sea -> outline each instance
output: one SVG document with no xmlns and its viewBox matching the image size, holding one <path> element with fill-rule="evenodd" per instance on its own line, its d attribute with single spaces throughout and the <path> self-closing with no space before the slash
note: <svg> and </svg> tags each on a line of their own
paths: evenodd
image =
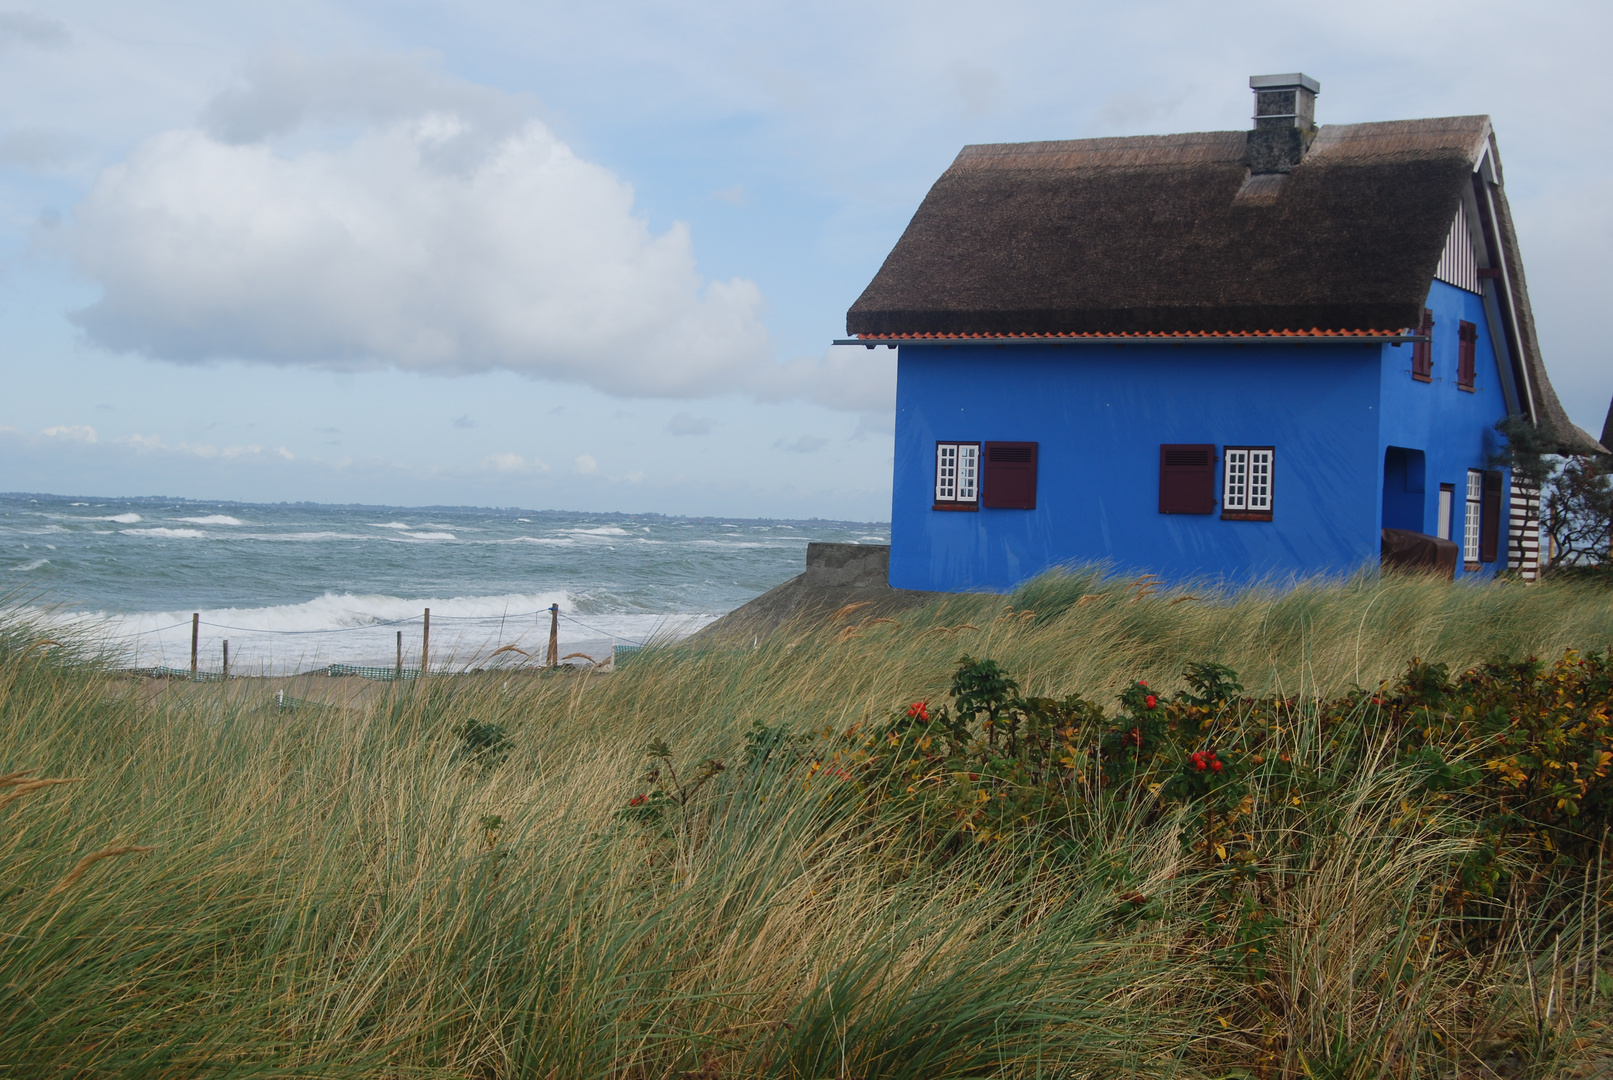
<svg viewBox="0 0 1613 1080">
<path fill-rule="evenodd" d="M 721 518 L 504 509 L 208 502 L 166 498 L 81 498 L 35 494 L 0 496 L 0 609 L 95 643 L 127 667 L 189 669 L 195 619 L 199 673 L 220 672 L 227 641 L 231 675 L 284 675 L 346 666 L 394 668 L 401 650 L 405 667 L 420 667 L 426 610 L 430 609 L 429 662 L 432 671 L 525 666 L 544 662 L 555 605 L 560 653 L 576 665 L 608 662 L 614 651 L 679 639 L 802 571 L 808 541 L 888 543 L 889 523 Z"/>
</svg>

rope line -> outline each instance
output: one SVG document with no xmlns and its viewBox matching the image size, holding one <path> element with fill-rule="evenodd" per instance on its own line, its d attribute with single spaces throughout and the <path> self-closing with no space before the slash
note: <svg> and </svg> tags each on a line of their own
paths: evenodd
<svg viewBox="0 0 1613 1080">
<path fill-rule="evenodd" d="M 249 628 L 201 621 L 200 625 L 218 629 L 234 630 L 245 633 L 287 635 L 331 634 L 373 629 L 419 621 L 419 616 L 405 619 L 378 622 L 353 626 L 324 629 L 300 630 L 281 630 Z M 183 627 L 188 623 L 175 624 Z"/>
<path fill-rule="evenodd" d="M 353 626 L 323 629 L 295 630 L 283 630 L 245 627 L 201 621 L 199 625 L 211 628 L 252 634 L 296 636 L 346 633 L 395 626 L 423 621 L 422 616 Z M 445 623 L 490 622 L 503 623 L 549 613 L 549 609 L 540 609 L 533 612 L 507 616 L 441 616 L 438 621 Z M 642 647 L 645 643 L 622 634 L 607 631 L 583 622 L 564 613 L 559 613 L 561 618 L 577 626 L 611 639 Z M 189 626 L 190 622 L 186 621 L 162 627 L 135 631 L 130 635 L 135 637 L 164 632 Z"/>
<path fill-rule="evenodd" d="M 345 627 L 323 629 L 289 630 L 254 628 L 200 621 L 199 625 L 221 630 L 227 630 L 250 634 L 296 636 L 348 633 L 423 622 L 423 616 L 412 616 L 406 618 Z M 499 623 L 501 627 L 506 623 L 552 613 L 550 608 L 513 615 L 461 616 L 438 616 L 438 623 Z M 612 640 L 635 646 L 643 647 L 646 643 L 619 633 L 610 632 L 591 625 L 563 612 L 558 612 L 559 617 L 576 626 Z M 192 625 L 188 620 L 166 626 L 130 632 L 129 636 L 136 637 L 166 632 Z"/>
<path fill-rule="evenodd" d="M 576 625 L 597 633 L 641 647 L 645 644 L 621 635 L 611 634 L 582 622 L 561 612 L 560 617 Z"/>
</svg>

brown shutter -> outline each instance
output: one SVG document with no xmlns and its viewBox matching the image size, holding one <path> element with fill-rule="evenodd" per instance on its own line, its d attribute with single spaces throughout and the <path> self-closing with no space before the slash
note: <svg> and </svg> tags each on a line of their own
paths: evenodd
<svg viewBox="0 0 1613 1080">
<path fill-rule="evenodd" d="M 1492 470 L 1484 472 L 1480 520 L 1480 533 L 1479 554 L 1480 562 L 1493 562 L 1497 560 L 1499 542 L 1501 509 L 1503 498 L 1503 475 L 1500 471 Z"/>
<path fill-rule="evenodd" d="M 1017 509 L 1035 509 L 1037 481 L 1037 442 L 985 442 L 983 446 L 981 503 L 988 508 Z"/>
<path fill-rule="evenodd" d="M 1215 503 L 1215 446 L 1211 444 L 1162 444 L 1160 448 L 1159 512 L 1163 514 L 1213 514 Z"/>
<path fill-rule="evenodd" d="M 1465 321 L 1460 321 L 1458 330 L 1459 344 L 1459 360 L 1457 378 L 1458 388 L 1470 390 L 1474 388 L 1476 357 L 1477 328 L 1475 324 Z"/>
<path fill-rule="evenodd" d="M 1429 340 L 1414 342 L 1412 374 L 1413 378 L 1419 381 L 1430 382 L 1432 377 L 1432 343 L 1431 338 L 1434 321 L 1432 311 L 1425 308 L 1417 330 L 1418 335 Z"/>
</svg>

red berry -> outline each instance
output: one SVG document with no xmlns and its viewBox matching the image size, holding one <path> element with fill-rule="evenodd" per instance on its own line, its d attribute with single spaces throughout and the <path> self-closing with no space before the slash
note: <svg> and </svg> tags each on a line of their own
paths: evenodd
<svg viewBox="0 0 1613 1080">
<path fill-rule="evenodd" d="M 1154 695 L 1148 695 L 1145 699 L 1145 703 L 1148 709 L 1152 710 L 1156 707 L 1157 699 Z"/>
<path fill-rule="evenodd" d="M 1222 763 L 1217 760 L 1212 760 L 1210 763 L 1210 768 L 1214 771 L 1218 772 L 1222 771 L 1223 767 Z"/>
</svg>

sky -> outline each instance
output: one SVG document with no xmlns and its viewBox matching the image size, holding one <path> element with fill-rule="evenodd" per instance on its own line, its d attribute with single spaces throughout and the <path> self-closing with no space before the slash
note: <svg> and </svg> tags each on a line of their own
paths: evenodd
<svg viewBox="0 0 1613 1080">
<path fill-rule="evenodd" d="M 932 182 L 966 143 L 1247 128 L 1252 74 L 1301 71 L 1321 81 L 1320 123 L 1484 113 L 1493 116 L 1547 367 L 1573 420 L 1598 434 L 1613 388 L 1604 324 L 1604 265 L 1613 246 L 1613 64 L 1613 6 L 1605 3 L 1220 3 L 676 2 L 352 2 L 198 3 L 71 0 L 18 7 L 0 2 L 0 490 L 254 501 L 310 501 L 888 520 L 895 376 L 891 351 L 829 345 Z"/>
</svg>

